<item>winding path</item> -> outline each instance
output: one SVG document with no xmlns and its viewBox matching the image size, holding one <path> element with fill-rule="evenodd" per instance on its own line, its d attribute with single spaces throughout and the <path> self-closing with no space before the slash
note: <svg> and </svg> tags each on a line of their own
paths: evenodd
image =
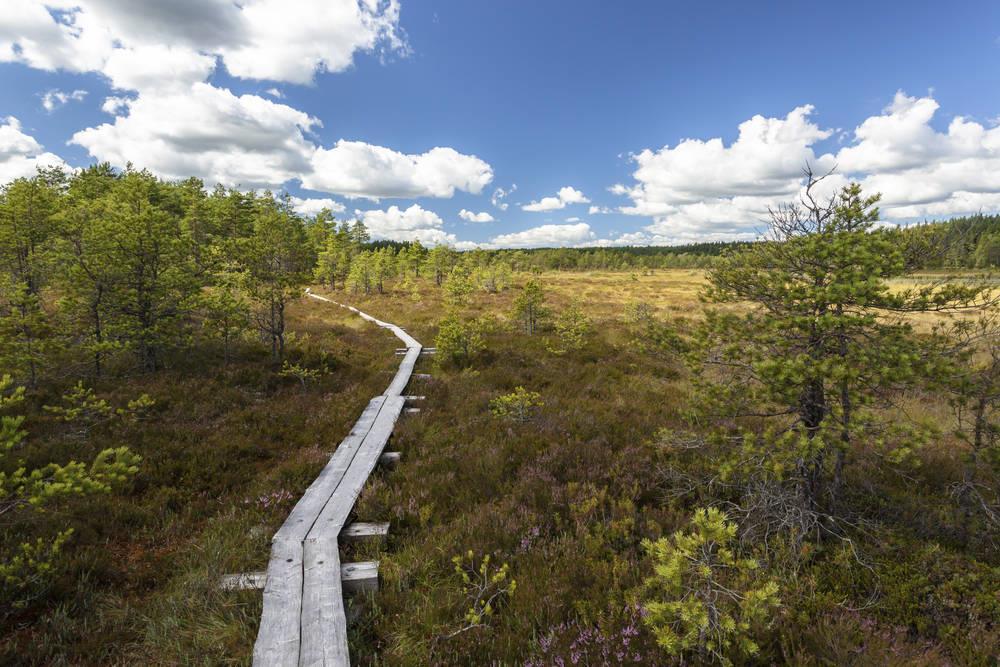
<svg viewBox="0 0 1000 667">
<path fill-rule="evenodd" d="M 388 329 L 405 344 L 405 353 L 395 376 L 384 393 L 372 399 L 348 435 L 337 448 L 316 480 L 311 484 L 274 537 L 263 596 L 263 612 L 253 655 L 255 667 L 301 667 L 350 665 L 346 616 L 344 608 L 338 538 L 368 477 L 377 464 L 404 406 L 404 392 L 423 348 L 420 343 L 398 326 L 381 321 L 352 307 L 337 303 L 307 290 L 306 295 L 311 298 L 345 307 L 378 326 Z"/>
</svg>

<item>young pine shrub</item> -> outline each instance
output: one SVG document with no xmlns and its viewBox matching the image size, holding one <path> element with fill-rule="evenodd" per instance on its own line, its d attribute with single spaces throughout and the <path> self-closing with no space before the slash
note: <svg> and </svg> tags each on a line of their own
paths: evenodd
<svg viewBox="0 0 1000 667">
<path fill-rule="evenodd" d="M 439 323 L 438 334 L 434 341 L 437 349 L 436 358 L 438 365 L 451 364 L 457 367 L 468 367 L 474 358 L 485 349 L 484 335 L 488 327 L 482 319 L 464 320 L 454 313 L 450 313 Z"/>
<path fill-rule="evenodd" d="M 138 398 L 128 401 L 125 407 L 114 408 L 107 400 L 97 397 L 93 390 L 80 381 L 68 392 L 62 396 L 62 405 L 44 405 L 43 410 L 53 415 L 57 420 L 73 425 L 76 429 L 72 434 L 78 437 L 86 437 L 94 427 L 113 422 L 134 423 L 144 418 L 155 405 L 155 401 L 146 394 L 141 394 Z"/>
<path fill-rule="evenodd" d="M 47 535 L 32 542 L 9 538 L 0 543 L 0 620 L 42 595 L 56 574 L 56 561 L 74 531 L 58 527 L 58 514 L 46 514 L 45 509 L 65 499 L 108 493 L 121 486 L 136 474 L 141 459 L 126 447 L 106 449 L 97 454 L 90 466 L 73 460 L 63 465 L 54 462 L 29 468 L 20 456 L 28 434 L 23 429 L 24 415 L 3 414 L 0 418 L 0 470 L 10 470 L 14 472 L 0 472 L 0 526 L 35 523 Z M 0 377 L 0 412 L 10 412 L 24 401 L 23 387 L 15 387 L 11 376 Z"/>
<path fill-rule="evenodd" d="M 504 563 L 499 566 L 492 565 L 490 554 L 483 556 L 477 565 L 473 551 L 469 550 L 466 554 L 453 557 L 454 570 L 461 580 L 465 600 L 467 605 L 461 627 L 440 638 L 446 640 L 473 629 L 487 626 L 496 611 L 499 604 L 513 595 L 517 585 L 516 580 L 510 576 L 508 563 Z"/>
<path fill-rule="evenodd" d="M 317 379 L 326 372 L 325 369 L 311 369 L 298 364 L 291 364 L 288 360 L 284 360 L 282 368 L 278 373 L 279 376 L 285 378 L 293 378 L 299 382 L 300 386 L 301 392 L 305 393 L 307 387 L 307 383 Z"/>
<path fill-rule="evenodd" d="M 587 338 L 593 331 L 593 326 L 590 319 L 578 303 L 573 303 L 556 317 L 553 323 L 553 327 L 556 335 L 556 341 L 546 341 L 546 347 L 552 354 L 561 355 L 582 349 L 586 342 Z"/>
<path fill-rule="evenodd" d="M 514 300 L 513 309 L 514 319 L 520 322 L 522 330 L 528 335 L 534 335 L 542 319 L 546 318 L 547 312 L 544 307 L 545 295 L 540 282 L 533 278 L 526 283 L 523 289 Z"/>
<path fill-rule="evenodd" d="M 473 272 L 471 278 L 474 283 L 477 287 L 485 292 L 492 294 L 498 293 L 508 288 L 512 277 L 512 270 L 509 264 L 501 261 L 497 261 L 490 264 L 477 267 Z"/>
<path fill-rule="evenodd" d="M 538 409 L 544 406 L 540 393 L 527 391 L 524 387 L 518 386 L 512 393 L 497 397 L 490 402 L 491 411 L 494 416 L 520 423 L 526 423 L 532 420 Z"/>
<path fill-rule="evenodd" d="M 643 589 L 645 616 L 643 620 L 652 630 L 660 646 L 668 653 L 679 657 L 696 655 L 700 662 L 717 662 L 731 666 L 735 660 L 752 657 L 760 653 L 755 633 L 769 626 L 772 614 L 780 604 L 777 584 L 759 576 L 757 560 L 737 558 L 733 545 L 737 532 L 736 524 L 729 522 L 725 514 L 716 508 L 695 510 L 690 532 L 677 532 L 671 537 L 643 543 L 653 563 L 653 576 L 646 580 Z"/>
<path fill-rule="evenodd" d="M 199 300 L 202 313 L 202 330 L 205 337 L 218 342 L 222 348 L 224 365 L 228 365 L 231 359 L 234 344 L 249 333 L 252 325 L 251 316 L 251 304 L 233 285 L 238 278 L 223 278 L 217 288 L 200 296 Z"/>
<path fill-rule="evenodd" d="M 951 337 L 959 351 L 959 366 L 953 372 L 948 385 L 950 406 L 955 416 L 955 434 L 964 446 L 962 479 L 952 484 L 951 495 L 961 511 L 961 532 L 966 541 L 975 537 L 995 537 L 1000 529 L 1000 409 L 1000 311 L 991 308 L 976 320 L 960 320 L 954 323 Z"/>
<path fill-rule="evenodd" d="M 463 306 L 467 304 L 469 296 L 474 290 L 474 286 L 472 281 L 462 267 L 454 267 L 443 285 L 446 303 L 451 306 Z"/>
</svg>

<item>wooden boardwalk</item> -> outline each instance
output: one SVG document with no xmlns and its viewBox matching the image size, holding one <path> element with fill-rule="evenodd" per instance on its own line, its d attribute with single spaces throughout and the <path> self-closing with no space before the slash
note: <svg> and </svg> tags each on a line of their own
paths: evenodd
<svg viewBox="0 0 1000 667">
<path fill-rule="evenodd" d="M 378 326 L 389 329 L 406 347 L 397 373 L 384 393 L 372 399 L 346 438 L 342 441 L 318 477 L 309 487 L 273 538 L 263 595 L 263 612 L 253 655 L 253 664 L 258 667 L 300 667 L 349 665 L 346 616 L 343 598 L 342 570 L 338 543 L 357 498 L 370 474 L 378 463 L 406 400 L 403 394 L 422 350 L 421 344 L 399 327 L 307 291 L 310 298 L 345 307 Z M 369 569 L 358 565 L 344 565 L 343 569 Z"/>
</svg>

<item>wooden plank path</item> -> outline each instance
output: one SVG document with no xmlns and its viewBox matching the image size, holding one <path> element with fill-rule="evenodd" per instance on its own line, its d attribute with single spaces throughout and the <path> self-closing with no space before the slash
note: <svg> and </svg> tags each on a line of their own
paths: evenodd
<svg viewBox="0 0 1000 667">
<path fill-rule="evenodd" d="M 253 665 L 260 667 L 300 667 L 349 665 L 346 616 L 343 597 L 345 583 L 362 590 L 372 578 L 375 563 L 340 564 L 339 539 L 359 494 L 372 471 L 378 463 L 408 397 L 403 395 L 422 350 L 421 344 L 398 326 L 381 321 L 352 307 L 337 303 L 307 290 L 306 296 L 346 308 L 380 327 L 389 329 L 406 346 L 399 368 L 385 393 L 371 400 L 348 435 L 334 452 L 327 464 L 296 505 L 274 537 L 264 585 L 262 617 L 253 655 Z"/>
</svg>

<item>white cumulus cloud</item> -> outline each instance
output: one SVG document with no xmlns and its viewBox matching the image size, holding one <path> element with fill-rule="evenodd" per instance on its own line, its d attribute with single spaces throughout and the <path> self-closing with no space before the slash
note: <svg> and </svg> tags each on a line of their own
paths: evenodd
<svg viewBox="0 0 1000 667">
<path fill-rule="evenodd" d="M 569 204 L 584 203 L 589 203 L 590 201 L 581 191 L 569 186 L 565 186 L 560 189 L 556 196 L 546 197 L 522 206 L 522 210 L 530 212 L 542 212 L 563 209 Z"/>
<path fill-rule="evenodd" d="M 462 208 L 459 213 L 460 218 L 468 222 L 479 223 L 487 223 L 494 222 L 495 218 L 487 212 L 482 212 L 476 213 Z"/>
<path fill-rule="evenodd" d="M 859 180 L 867 192 L 881 192 L 883 217 L 902 220 L 928 216 L 935 217 L 1000 209 L 1000 126 L 989 127 L 961 116 L 953 118 L 943 133 L 936 130 L 930 125 L 940 106 L 931 96 L 920 98 L 911 97 L 900 91 L 881 115 L 868 118 L 854 130 L 855 141 L 839 151 L 836 157 L 839 169 L 849 178 Z"/>
<path fill-rule="evenodd" d="M 497 236 L 492 239 L 489 245 L 493 247 L 538 247 L 573 246 L 585 243 L 596 237 L 587 223 L 578 223 L 576 224 L 548 224 L 517 232 Z"/>
<path fill-rule="evenodd" d="M 134 100 L 116 100 L 113 104 L 127 108 L 127 115 L 117 116 L 113 122 L 78 131 L 69 141 L 84 147 L 95 158 L 121 167 L 131 160 L 167 178 L 176 179 L 197 176 L 210 183 L 249 187 L 275 187 L 311 170 L 310 159 L 316 148 L 303 134 L 319 122 L 302 111 L 252 95 L 235 96 L 231 91 L 197 82 L 186 91 L 161 91 L 151 95 L 140 95 Z"/>
<path fill-rule="evenodd" d="M 51 112 L 71 101 L 81 101 L 85 99 L 88 91 L 82 90 L 75 90 L 71 92 L 67 92 L 56 89 L 48 91 L 42 95 L 42 106 L 46 111 Z"/>
<path fill-rule="evenodd" d="M 51 153 L 44 151 L 43 146 L 33 137 L 24 132 L 20 123 L 17 118 L 10 116 L 3 119 L 0 123 L 0 184 L 6 183 L 17 178 L 34 176 L 38 167 L 66 166 L 62 159 Z"/>
<path fill-rule="evenodd" d="M 292 196 L 290 200 L 293 209 L 300 214 L 307 216 L 314 216 L 327 208 L 333 214 L 343 213 L 347 208 L 341 203 L 329 198 L 301 198 Z"/>
<path fill-rule="evenodd" d="M 380 50 L 405 53 L 407 49 L 399 28 L 399 0 L 248 0 L 239 3 L 223 0 L 7 0 L 0 21 L 0 62 L 22 62 L 38 69 L 103 72 L 110 58 L 126 57 L 140 66 L 161 67 L 148 48 L 155 47 L 220 57 L 231 74 L 243 78 L 309 83 L 317 71 L 341 72 L 352 65 L 354 53 Z"/>
<path fill-rule="evenodd" d="M 121 166 L 131 161 L 167 178 L 200 177 L 212 183 L 276 189 L 296 179 L 309 189 L 352 197 L 451 197 L 457 189 L 478 194 L 493 178 L 492 168 L 485 161 L 449 147 L 435 147 L 413 156 L 365 142 L 340 141 L 329 148 L 314 143 L 309 132 L 321 124 L 315 117 L 276 101 L 282 97 L 277 87 L 267 89 L 271 99 L 252 94 L 238 95 L 207 82 L 220 65 L 239 78 L 309 84 L 317 72 L 338 72 L 350 68 L 357 53 L 408 53 L 399 24 L 399 0 L 170 0 L 7 0 L 0 18 L 0 62 L 18 62 L 38 69 L 101 73 L 120 92 L 105 99 L 101 110 L 115 117 L 114 121 L 75 132 L 70 142 L 83 146 L 95 159 Z M 64 100 L 57 90 L 44 99 L 53 108 Z"/>
<path fill-rule="evenodd" d="M 377 199 L 391 197 L 451 197 L 457 189 L 477 194 L 492 180 L 493 172 L 489 164 L 473 155 L 465 155 L 447 147 L 436 147 L 422 154 L 408 155 L 390 149 L 361 142 L 340 140 L 332 149 L 318 148 L 312 157 L 312 171 L 302 179 L 305 188 L 355 197 Z"/>
<path fill-rule="evenodd" d="M 618 209 L 624 213 L 652 218 L 637 240 L 661 243 L 754 238 L 766 223 L 768 206 L 797 199 L 803 186 L 802 169 L 808 162 L 818 174 L 836 166 L 836 173 L 824 185 L 826 191 L 856 179 L 868 193 L 882 192 L 882 218 L 898 221 L 1000 210 L 1000 127 L 989 127 L 964 117 L 955 117 L 942 132 L 931 125 L 940 105 L 931 96 L 911 97 L 900 91 L 881 113 L 865 119 L 846 135 L 847 143 L 834 152 L 819 151 L 816 146 L 834 134 L 811 120 L 812 106 L 799 106 L 782 119 L 756 116 L 740 124 L 737 139 L 727 147 L 721 139 L 690 139 L 656 150 L 646 149 L 633 156 L 635 183 L 612 186 L 611 192 L 629 197 L 633 202 Z"/>
<path fill-rule="evenodd" d="M 203 54 L 189 48 L 152 44 L 125 49 L 116 49 L 109 56 L 101 69 L 116 89 L 138 91 L 142 94 L 154 94 L 161 91 L 165 93 L 185 91 L 195 84 L 206 80 L 216 67 L 216 57 Z"/>
<path fill-rule="evenodd" d="M 369 230 L 374 239 L 385 239 L 401 241 L 412 241 L 417 240 L 425 244 L 454 244 L 457 240 L 454 235 L 443 231 L 443 221 L 435 212 L 424 209 L 416 203 L 405 209 L 394 205 L 385 210 L 376 209 L 356 212 Z"/>
</svg>

